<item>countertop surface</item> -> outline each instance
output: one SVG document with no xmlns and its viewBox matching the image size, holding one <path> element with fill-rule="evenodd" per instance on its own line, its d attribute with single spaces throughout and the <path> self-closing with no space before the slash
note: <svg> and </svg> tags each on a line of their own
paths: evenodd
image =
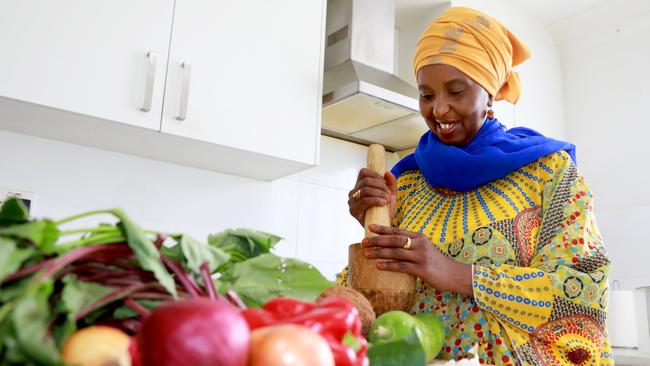
<svg viewBox="0 0 650 366">
<path fill-rule="evenodd" d="M 650 366 L 650 350 L 629 349 L 621 348 L 614 348 L 614 352 L 615 362 L 617 366 Z M 448 361 L 439 360 L 435 360 L 430 363 L 426 366 L 439 366 L 443 365 Z"/>
<path fill-rule="evenodd" d="M 619 348 L 614 348 L 613 350 L 615 362 L 617 366 L 646 366 L 650 365 L 650 350 L 629 349 Z"/>
</svg>

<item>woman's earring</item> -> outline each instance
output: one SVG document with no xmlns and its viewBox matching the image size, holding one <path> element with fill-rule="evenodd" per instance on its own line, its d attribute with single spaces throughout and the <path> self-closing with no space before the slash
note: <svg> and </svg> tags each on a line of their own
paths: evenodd
<svg viewBox="0 0 650 366">
<path fill-rule="evenodd" d="M 487 118 L 491 120 L 494 119 L 494 111 L 493 111 L 491 106 L 488 106 L 487 117 Z"/>
</svg>

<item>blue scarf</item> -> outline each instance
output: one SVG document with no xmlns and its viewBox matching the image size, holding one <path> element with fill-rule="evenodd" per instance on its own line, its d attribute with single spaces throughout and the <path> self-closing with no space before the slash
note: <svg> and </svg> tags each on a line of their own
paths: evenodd
<svg viewBox="0 0 650 366">
<path fill-rule="evenodd" d="M 420 170 L 428 183 L 432 186 L 441 186 L 456 191 L 470 191 L 489 182 L 502 178 L 514 171 L 548 154 L 562 150 L 566 150 L 575 163 L 575 146 L 569 143 L 548 138 L 529 128 L 518 127 L 507 130 L 497 119 L 487 119 L 484 124 L 470 143 L 462 147 L 458 147 L 444 144 L 429 130 L 422 136 L 414 153 L 407 156 L 401 160 L 393 167 L 392 172 L 396 177 L 408 170 Z"/>
</svg>

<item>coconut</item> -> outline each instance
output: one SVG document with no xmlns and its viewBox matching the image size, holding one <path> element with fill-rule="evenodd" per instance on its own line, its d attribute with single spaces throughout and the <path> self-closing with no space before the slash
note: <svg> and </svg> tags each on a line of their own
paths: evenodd
<svg viewBox="0 0 650 366">
<path fill-rule="evenodd" d="M 336 297 L 343 298 L 347 300 L 355 306 L 359 312 L 360 317 L 362 324 L 362 332 L 366 337 L 372 324 L 376 320 L 376 315 L 371 304 L 365 296 L 359 292 L 349 287 L 341 286 L 333 286 L 322 292 L 317 299 L 317 303 L 327 298 Z"/>
</svg>

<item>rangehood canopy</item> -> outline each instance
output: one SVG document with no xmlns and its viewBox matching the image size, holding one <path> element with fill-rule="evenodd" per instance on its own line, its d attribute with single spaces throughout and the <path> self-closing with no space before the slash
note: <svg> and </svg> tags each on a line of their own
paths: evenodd
<svg viewBox="0 0 650 366">
<path fill-rule="evenodd" d="M 394 65 L 395 9 L 394 0 L 328 0 L 326 29 L 327 35 L 325 55 L 325 68 L 323 90 L 323 105 L 322 134 L 364 144 L 379 143 L 391 151 L 401 151 L 416 146 L 420 137 L 428 128 L 418 113 L 418 90 L 393 74 Z"/>
</svg>

